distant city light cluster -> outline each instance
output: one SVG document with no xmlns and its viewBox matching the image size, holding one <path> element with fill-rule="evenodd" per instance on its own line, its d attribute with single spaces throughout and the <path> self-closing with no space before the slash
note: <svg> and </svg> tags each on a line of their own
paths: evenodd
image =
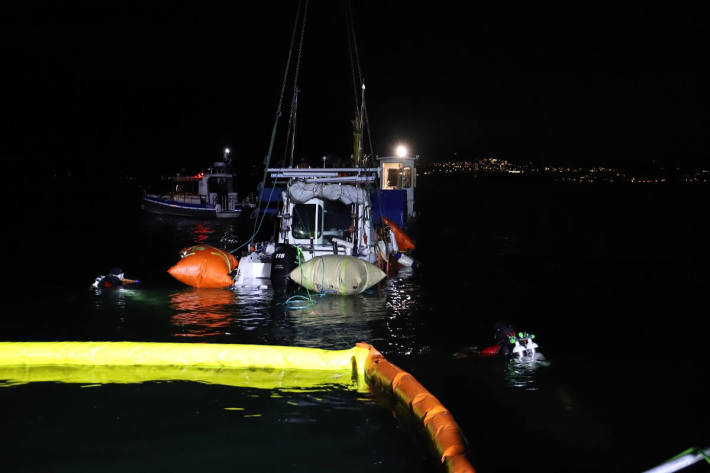
<svg viewBox="0 0 710 473">
<path fill-rule="evenodd" d="M 508 175 L 548 176 L 558 182 L 591 184 L 598 183 L 618 183 L 651 184 L 667 183 L 670 177 L 658 175 L 651 176 L 643 175 L 634 175 L 617 169 L 600 166 L 589 168 L 578 168 L 566 166 L 537 166 L 532 163 L 522 164 L 492 157 L 487 157 L 475 161 L 467 160 L 456 160 L 434 163 L 428 168 L 423 170 L 423 175 L 457 175 L 461 174 L 482 175 Z M 677 169 L 672 173 L 675 181 L 685 183 L 710 183 L 710 171 L 705 170 L 686 172 Z"/>
<path fill-rule="evenodd" d="M 485 158 L 475 161 L 451 161 L 440 163 L 434 163 L 431 169 L 424 173 L 441 174 L 478 173 L 500 173 L 521 174 L 529 172 L 530 168 L 523 165 L 514 164 L 507 161 L 495 158 Z"/>
</svg>

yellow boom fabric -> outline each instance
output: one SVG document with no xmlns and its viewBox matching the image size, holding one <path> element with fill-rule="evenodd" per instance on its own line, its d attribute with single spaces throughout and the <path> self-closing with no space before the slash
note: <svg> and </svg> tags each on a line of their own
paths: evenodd
<svg viewBox="0 0 710 473">
<path fill-rule="evenodd" d="M 115 342 L 0 342 L 0 366 L 57 366 L 61 365 L 160 366 L 183 366 L 225 368 L 265 368 L 285 370 L 295 370 L 356 371 L 358 376 L 364 376 L 364 364 L 368 351 L 357 346 L 346 350 L 327 350 L 311 348 L 278 346 L 187 343 Z"/>
<path fill-rule="evenodd" d="M 125 384 L 153 382 L 185 381 L 244 388 L 304 392 L 321 389 L 325 386 L 337 385 L 342 388 L 365 392 L 369 391 L 362 377 L 353 377 L 352 370 L 296 370 L 237 368 L 219 368 L 180 366 L 156 366 L 64 365 L 53 366 L 0 366 L 0 388 L 38 382 L 50 382 L 73 383 L 86 385 Z"/>
</svg>

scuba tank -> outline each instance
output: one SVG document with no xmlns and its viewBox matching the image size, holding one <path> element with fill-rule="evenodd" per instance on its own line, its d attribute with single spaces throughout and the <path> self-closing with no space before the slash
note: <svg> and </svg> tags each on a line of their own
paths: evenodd
<svg viewBox="0 0 710 473">
<path fill-rule="evenodd" d="M 270 279 L 274 293 L 284 296 L 292 292 L 297 288 L 294 282 L 290 279 L 289 275 L 299 264 L 299 256 L 297 247 L 287 244 L 278 244 L 272 256 Z"/>
</svg>

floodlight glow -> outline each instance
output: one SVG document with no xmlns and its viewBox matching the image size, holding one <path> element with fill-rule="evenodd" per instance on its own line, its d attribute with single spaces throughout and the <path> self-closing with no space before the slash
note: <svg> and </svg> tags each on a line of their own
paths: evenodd
<svg viewBox="0 0 710 473">
<path fill-rule="evenodd" d="M 225 148 L 224 151 L 225 154 L 230 154 L 230 152 L 231 152 L 229 148 Z"/>
<path fill-rule="evenodd" d="M 406 146 L 402 145 L 398 145 L 396 148 L 396 155 L 399 157 L 406 157 L 408 154 L 408 150 Z"/>
</svg>

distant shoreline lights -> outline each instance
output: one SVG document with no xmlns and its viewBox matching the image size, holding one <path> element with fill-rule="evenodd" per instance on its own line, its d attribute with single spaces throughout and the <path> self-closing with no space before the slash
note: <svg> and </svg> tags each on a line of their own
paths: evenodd
<svg viewBox="0 0 710 473">
<path fill-rule="evenodd" d="M 460 160 L 434 163 L 420 172 L 425 175 L 511 175 L 548 176 L 558 182 L 581 183 L 622 183 L 645 184 L 658 184 L 670 182 L 693 183 L 710 183 L 710 170 L 693 171 L 682 173 L 678 170 L 670 180 L 668 176 L 656 175 L 634 175 L 618 169 L 600 166 L 589 168 L 575 168 L 567 166 L 537 166 L 532 163 L 523 164 L 513 163 L 503 159 L 493 158 L 484 158 L 476 161 Z"/>
</svg>

